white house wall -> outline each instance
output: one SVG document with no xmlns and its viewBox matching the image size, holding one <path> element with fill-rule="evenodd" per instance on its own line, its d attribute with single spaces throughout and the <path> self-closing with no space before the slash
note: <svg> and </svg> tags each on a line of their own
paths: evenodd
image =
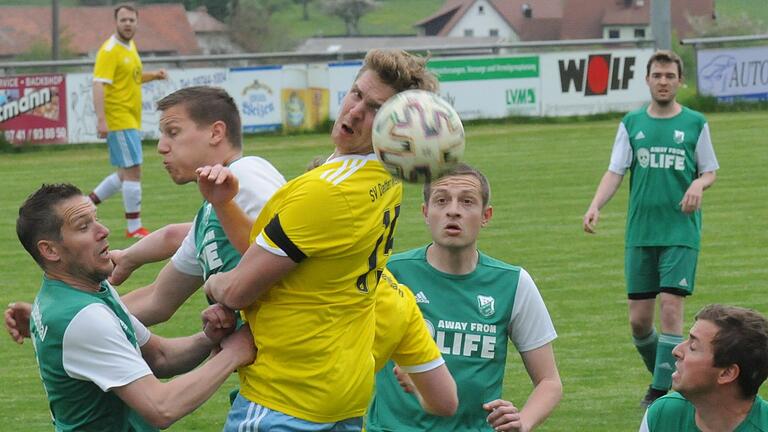
<svg viewBox="0 0 768 432">
<path fill-rule="evenodd" d="M 510 41 L 515 41 L 520 40 L 518 36 L 506 21 L 488 1 L 484 0 L 477 0 L 466 12 L 456 24 L 447 36 L 454 37 L 461 37 L 466 36 L 465 31 L 472 30 L 472 36 L 478 37 L 485 36 L 490 36 L 490 29 L 498 29 L 498 36 L 506 39 Z M 479 12 L 482 7 L 483 13 Z"/>
</svg>

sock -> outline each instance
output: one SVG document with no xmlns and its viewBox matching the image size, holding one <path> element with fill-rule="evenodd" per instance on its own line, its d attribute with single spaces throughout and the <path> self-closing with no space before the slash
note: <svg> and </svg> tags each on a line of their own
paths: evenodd
<svg viewBox="0 0 768 432">
<path fill-rule="evenodd" d="M 657 352 L 657 346 L 659 338 L 655 328 L 652 328 L 651 332 L 646 336 L 642 338 L 637 338 L 633 336 L 633 342 L 642 359 L 650 373 L 653 374 L 655 368 Z"/>
<path fill-rule="evenodd" d="M 129 181 L 127 180 L 123 182 L 122 189 L 124 205 L 128 231 L 132 232 L 142 227 L 140 216 L 141 202 L 141 183 L 136 181 Z"/>
<path fill-rule="evenodd" d="M 112 174 L 104 178 L 98 186 L 93 191 L 89 196 L 95 204 L 99 204 L 100 202 L 104 201 L 122 189 L 122 182 L 117 173 L 112 173 Z"/>
<path fill-rule="evenodd" d="M 660 390 L 670 390 L 672 382 L 671 376 L 675 369 L 675 359 L 671 352 L 675 346 L 683 341 L 682 335 L 674 335 L 662 333 L 658 341 L 656 360 L 651 387 Z"/>
</svg>

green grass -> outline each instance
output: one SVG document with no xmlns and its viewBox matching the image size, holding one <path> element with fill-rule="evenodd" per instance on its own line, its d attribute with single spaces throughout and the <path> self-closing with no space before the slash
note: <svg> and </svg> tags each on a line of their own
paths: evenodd
<svg viewBox="0 0 768 432">
<path fill-rule="evenodd" d="M 467 161 L 487 172 L 493 187 L 494 219 L 481 235 L 480 248 L 491 255 L 526 268 L 537 282 L 560 335 L 554 346 L 564 385 L 563 401 L 540 431 L 636 431 L 642 415 L 638 403 L 650 379 L 630 341 L 623 284 L 623 240 L 627 182 L 603 211 L 597 236 L 583 234 L 580 221 L 607 163 L 617 123 L 616 119 L 552 124 L 488 124 L 468 126 Z M 765 112 L 710 114 L 711 129 L 721 168 L 716 185 L 704 194 L 704 235 L 695 295 L 687 301 L 685 322 L 689 324 L 695 311 L 707 303 L 722 302 L 751 307 L 768 313 L 768 272 L 765 262 L 765 246 L 768 242 L 768 171 L 768 154 L 758 149 L 765 143 Z M 5 276 L 0 284 L 0 306 L 12 300 L 32 300 L 40 282 L 40 271 L 19 245 L 13 229 L 18 207 L 26 195 L 43 182 L 70 181 L 88 190 L 110 171 L 104 146 L 81 146 L 58 151 L 44 151 L 0 155 L 4 183 L 0 193 L 0 251 Z M 18 425 L 23 431 L 50 431 L 49 416 L 30 343 L 17 347 L 6 336 L 0 336 L 0 417 L 5 425 Z M 174 186 L 166 176 L 152 147 L 145 147 L 144 220 L 150 228 L 192 219 L 200 200 L 194 185 Z M 308 159 L 331 151 L 327 135 L 249 137 L 245 153 L 268 157 L 289 179 L 302 171 Z M 419 210 L 419 189 L 408 185 L 395 246 L 398 252 L 429 241 Z M 227 409 L 226 392 L 235 385 L 232 379 L 213 399 L 171 429 L 185 431 L 219 431 Z M 159 334 L 174 337 L 198 330 L 198 314 L 205 301 L 198 293 L 165 325 L 153 329 Z M 531 388 L 518 354 L 510 352 L 504 396 L 521 406 Z M 101 219 L 115 231 L 110 244 L 115 249 L 131 243 L 121 238 L 124 227 L 119 196 L 99 207 Z M 119 290 L 123 292 L 150 282 L 161 265 L 143 268 Z"/>
</svg>

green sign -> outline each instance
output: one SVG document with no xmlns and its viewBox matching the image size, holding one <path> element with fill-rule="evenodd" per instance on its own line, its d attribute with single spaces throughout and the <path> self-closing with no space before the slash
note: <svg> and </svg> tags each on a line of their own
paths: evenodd
<svg viewBox="0 0 768 432">
<path fill-rule="evenodd" d="M 454 81 L 529 78 L 539 78 L 539 57 L 534 55 L 529 57 L 486 58 L 480 59 L 445 60 L 430 60 L 427 65 L 429 70 L 436 74 L 441 82 Z"/>
</svg>

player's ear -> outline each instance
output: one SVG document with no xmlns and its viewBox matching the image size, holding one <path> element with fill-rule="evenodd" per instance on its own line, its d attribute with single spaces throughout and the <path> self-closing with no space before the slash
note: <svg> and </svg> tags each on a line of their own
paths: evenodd
<svg viewBox="0 0 768 432">
<path fill-rule="evenodd" d="M 422 203 L 422 213 L 424 217 L 426 225 L 427 224 L 429 224 L 428 219 L 427 221 L 428 205 L 427 203 Z"/>
<path fill-rule="evenodd" d="M 718 376 L 718 381 L 717 379 L 718 384 L 728 384 L 737 380 L 740 374 L 740 369 L 737 364 L 733 364 L 723 368 L 723 369 Z"/>
<path fill-rule="evenodd" d="M 61 258 L 57 244 L 53 241 L 49 240 L 39 240 L 37 244 L 37 249 L 41 256 L 45 261 L 58 262 Z"/>
<path fill-rule="evenodd" d="M 493 210 L 492 206 L 488 205 L 483 211 L 481 223 L 481 226 L 485 227 L 489 222 L 491 219 L 493 215 Z"/>
<path fill-rule="evenodd" d="M 223 121 L 219 120 L 214 122 L 211 126 L 211 134 L 210 145 L 219 145 L 227 140 L 227 129 L 226 125 Z"/>
</svg>

